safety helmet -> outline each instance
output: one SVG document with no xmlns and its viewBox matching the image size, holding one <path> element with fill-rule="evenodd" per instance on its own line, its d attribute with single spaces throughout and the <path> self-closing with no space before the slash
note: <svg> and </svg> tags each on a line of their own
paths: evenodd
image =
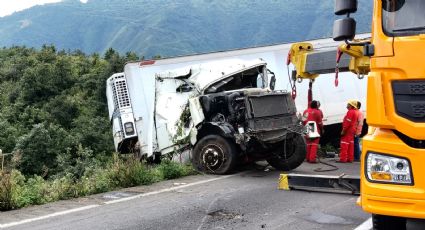
<svg viewBox="0 0 425 230">
<path fill-rule="evenodd" d="M 350 100 L 349 99 L 348 104 L 352 106 L 356 109 L 357 109 L 357 101 L 355 100 Z"/>
</svg>

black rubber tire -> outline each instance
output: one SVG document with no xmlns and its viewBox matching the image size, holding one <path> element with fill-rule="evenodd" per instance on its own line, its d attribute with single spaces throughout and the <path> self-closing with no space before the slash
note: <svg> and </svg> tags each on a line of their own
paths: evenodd
<svg viewBox="0 0 425 230">
<path fill-rule="evenodd" d="M 233 143 L 226 139 L 218 135 L 208 135 L 199 140 L 197 144 L 193 147 L 192 161 L 193 167 L 197 170 L 203 172 L 222 175 L 230 173 L 234 168 L 236 164 L 237 159 L 236 154 L 236 149 Z"/>
<path fill-rule="evenodd" d="M 295 169 L 303 163 L 306 157 L 306 143 L 303 137 L 297 134 L 293 138 L 287 139 L 285 145 L 285 140 L 281 144 L 282 147 L 277 150 L 280 152 L 275 153 L 267 159 L 267 162 L 277 170 L 288 171 Z M 286 155 L 284 149 L 286 144 Z"/>
<path fill-rule="evenodd" d="M 406 218 L 389 216 L 373 214 L 372 216 L 373 228 L 375 230 L 406 230 Z"/>
<path fill-rule="evenodd" d="M 147 163 L 150 164 L 160 164 L 161 162 L 161 153 L 155 153 L 151 156 L 146 158 Z"/>
</svg>

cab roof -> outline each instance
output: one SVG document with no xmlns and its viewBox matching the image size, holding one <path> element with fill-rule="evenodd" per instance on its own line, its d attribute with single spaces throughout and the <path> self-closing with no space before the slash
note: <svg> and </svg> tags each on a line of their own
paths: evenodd
<svg viewBox="0 0 425 230">
<path fill-rule="evenodd" d="M 164 79 L 168 78 L 179 79 L 188 79 L 200 92 L 204 92 L 208 87 L 217 82 L 240 72 L 260 66 L 265 66 L 266 62 L 261 59 L 248 60 L 236 59 L 228 59 L 224 60 L 209 62 L 188 66 L 181 68 L 163 72 L 156 74 L 156 77 Z"/>
</svg>

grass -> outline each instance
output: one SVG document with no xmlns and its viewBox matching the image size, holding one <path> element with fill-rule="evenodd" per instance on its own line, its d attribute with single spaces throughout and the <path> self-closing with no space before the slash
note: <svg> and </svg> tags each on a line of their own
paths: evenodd
<svg viewBox="0 0 425 230">
<path fill-rule="evenodd" d="M 0 210 L 4 211 L 16 209 L 32 205 L 38 205 L 61 200 L 73 198 L 110 191 L 120 188 L 142 185 L 148 185 L 159 181 L 173 179 L 189 175 L 196 174 L 191 166 L 179 164 L 171 161 L 165 160 L 159 165 L 153 166 L 147 165 L 133 158 L 124 158 L 114 155 L 113 159 L 104 166 L 92 165 L 86 167 L 83 176 L 77 179 L 72 173 L 65 174 L 59 177 L 46 180 L 39 176 L 35 176 L 27 178 L 21 172 L 14 170 L 7 172 L 0 171 Z"/>
</svg>

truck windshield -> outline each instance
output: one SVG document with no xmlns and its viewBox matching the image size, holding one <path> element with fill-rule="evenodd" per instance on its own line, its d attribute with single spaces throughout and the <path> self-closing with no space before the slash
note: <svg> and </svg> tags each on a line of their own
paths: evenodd
<svg viewBox="0 0 425 230">
<path fill-rule="evenodd" d="M 390 36 L 409 36 L 421 34 L 425 33 L 425 0 L 382 0 L 382 19 L 383 29 L 386 34 Z"/>
</svg>

